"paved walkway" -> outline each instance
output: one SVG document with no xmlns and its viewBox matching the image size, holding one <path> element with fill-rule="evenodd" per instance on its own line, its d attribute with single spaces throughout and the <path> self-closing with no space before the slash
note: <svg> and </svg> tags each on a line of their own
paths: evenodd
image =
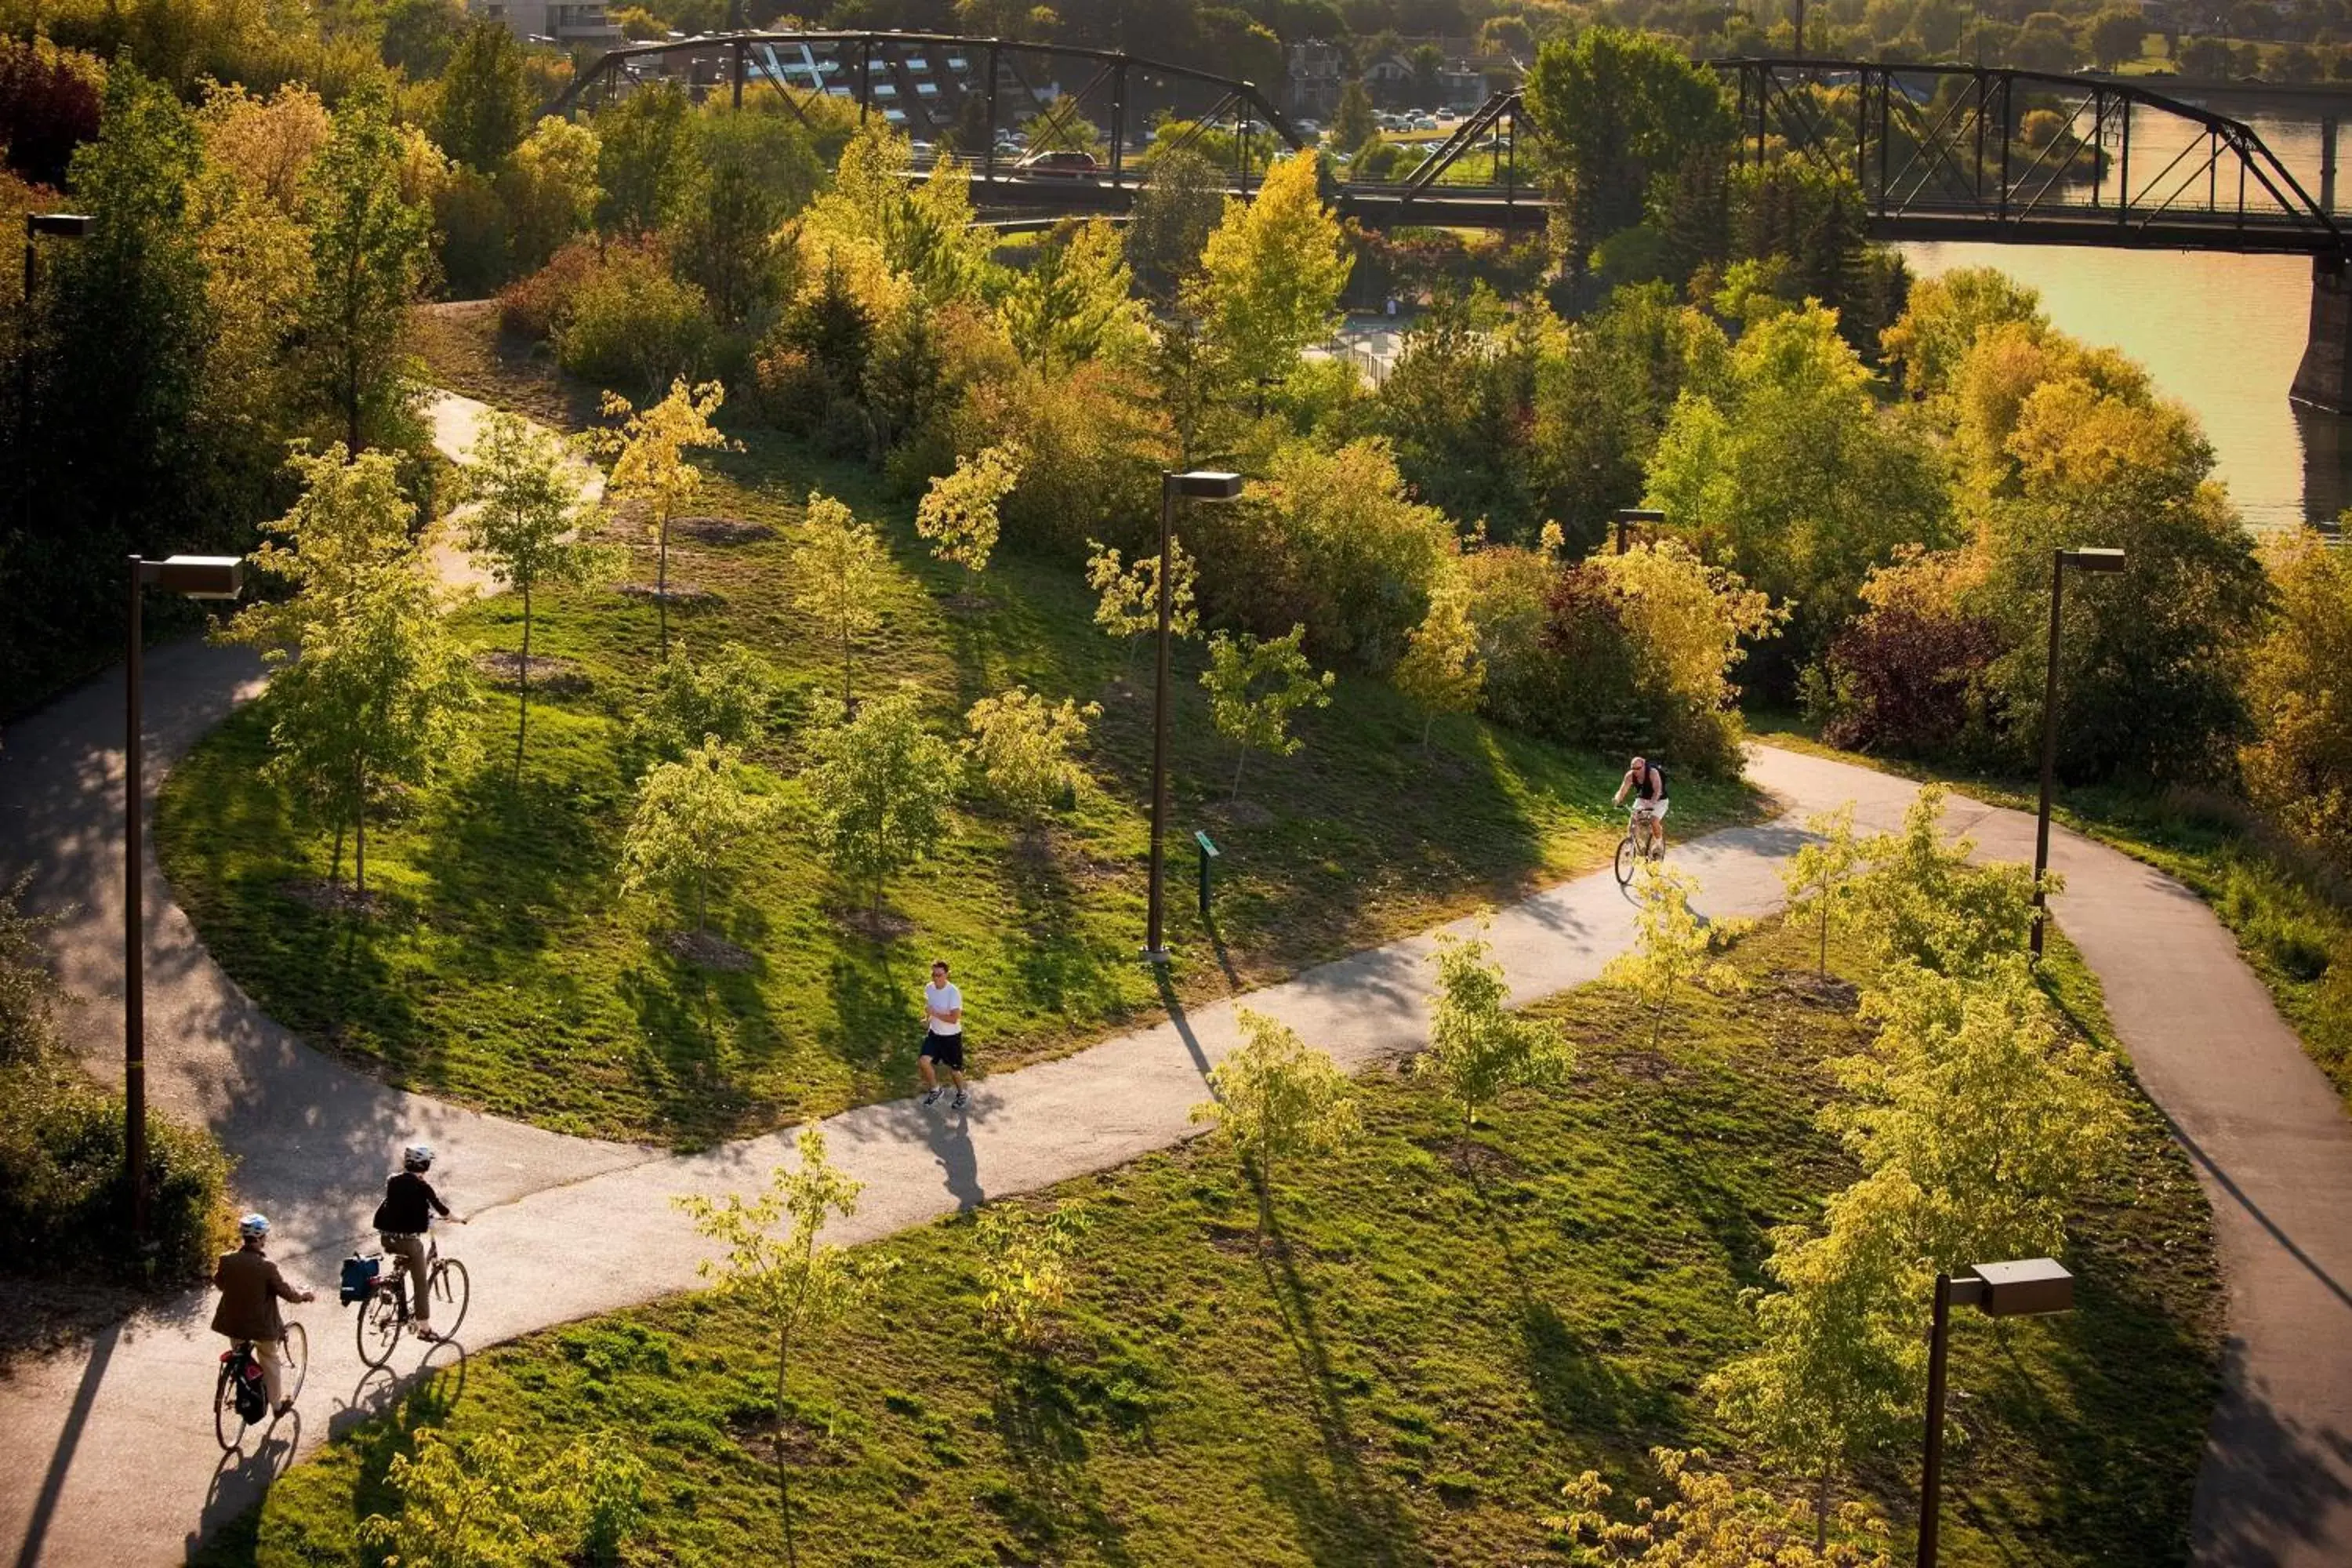
<svg viewBox="0 0 2352 1568">
<path fill-rule="evenodd" d="M 238 1195 L 279 1219 L 275 1254 L 329 1296 L 300 1313 L 315 1339 L 303 1412 L 262 1455 L 225 1462 L 211 1439 L 205 1405 L 216 1352 L 200 1292 L 132 1320 L 80 1351 L 26 1366 L 0 1387 L 0 1545 L 20 1566 L 166 1563 L 243 1509 L 296 1454 L 389 1405 L 396 1385 L 356 1362 L 348 1313 L 331 1305 L 333 1260 L 358 1245 L 391 1150 L 415 1132 L 443 1147 L 442 1183 L 478 1220 L 447 1238 L 475 1264 L 476 1300 L 463 1335 L 471 1347 L 693 1286 L 702 1247 L 672 1211 L 672 1194 L 756 1186 L 789 1143 L 781 1133 L 688 1158 L 555 1136 L 390 1089 L 327 1061 L 264 1017 L 211 962 L 150 865 L 150 1072 L 159 1104 L 213 1125 L 241 1157 Z M 2211 1195 L 2230 1295 L 2230 1375 L 2196 1496 L 2197 1562 L 2227 1566 L 2352 1563 L 2352 1127 L 2210 911 L 2178 885 L 2117 853 L 2062 832 L 2053 857 L 2071 884 L 2057 913 L 2105 984 L 2110 1009 L 2149 1092 L 2173 1120 Z M 1186 1137 L 1202 1072 L 1235 1042 L 1232 1002 L 979 1084 L 968 1113 L 925 1112 L 910 1100 L 865 1107 L 825 1123 L 835 1157 L 869 1187 L 842 1240 L 870 1239 L 983 1201 L 1114 1165 Z M 71 1020 L 74 1040 L 101 1071 L 120 1061 L 120 685 L 99 682 L 10 731 L 0 762 L 0 871 L 32 858 L 41 907 L 72 911 L 53 937 L 61 973 L 90 1003 Z M 1759 747 L 1750 773 L 1790 808 L 1780 820 L 1675 847 L 1711 915 L 1760 915 L 1779 903 L 1779 865 L 1802 840 L 1802 816 L 1851 799 L 1864 826 L 1892 826 L 1915 792 L 1904 780 Z M 1247 997 L 1354 1067 L 1416 1047 L 1426 1034 L 1428 935 L 1354 955 Z M 1491 935 L 1519 1002 L 1590 981 L 1632 934 L 1625 900 L 1604 872 L 1556 887 L 1499 914 Z M 243 652 L 184 644 L 150 657 L 151 756 L 166 763 L 258 685 L 258 664 Z M 2030 853 L 2030 818 L 1958 803 L 1953 818 L 1995 856 Z M 444 405 L 444 437 L 463 445 L 466 411 Z"/>
</svg>

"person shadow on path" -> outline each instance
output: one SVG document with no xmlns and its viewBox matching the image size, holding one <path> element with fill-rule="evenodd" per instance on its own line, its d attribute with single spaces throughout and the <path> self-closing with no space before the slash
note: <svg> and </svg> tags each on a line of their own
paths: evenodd
<svg viewBox="0 0 2352 1568">
<path fill-rule="evenodd" d="M 978 1175 L 976 1152 L 971 1138 L 969 1108 L 961 1110 L 949 1110 L 945 1116 L 926 1125 L 926 1140 L 942 1171 L 945 1187 L 956 1200 L 959 1211 L 969 1211 L 982 1205 L 987 1199 Z"/>
</svg>

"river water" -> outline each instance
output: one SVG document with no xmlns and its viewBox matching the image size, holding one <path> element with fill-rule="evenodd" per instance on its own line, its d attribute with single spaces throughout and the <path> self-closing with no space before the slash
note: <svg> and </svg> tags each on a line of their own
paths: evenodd
<svg viewBox="0 0 2352 1568">
<path fill-rule="evenodd" d="M 1959 267 L 1993 266 L 2038 290 L 2053 324 L 2084 341 L 2119 349 L 2147 367 L 2158 387 L 2196 412 L 2215 448 L 2218 472 L 2249 526 L 2263 530 L 2335 517 L 2352 503 L 2352 420 L 2294 405 L 2287 395 L 2306 341 L 2311 262 L 2304 258 L 1967 243 L 1932 243 L 1900 247 L 1916 274 L 1928 277 Z M 2315 200 L 2319 195 L 2320 127 L 2317 119 L 2225 110 L 2252 125 Z M 2136 115 L 2132 157 L 2136 170 L 2161 134 L 2154 115 Z M 2352 153 L 2352 126 L 2339 139 L 2339 159 Z"/>
</svg>

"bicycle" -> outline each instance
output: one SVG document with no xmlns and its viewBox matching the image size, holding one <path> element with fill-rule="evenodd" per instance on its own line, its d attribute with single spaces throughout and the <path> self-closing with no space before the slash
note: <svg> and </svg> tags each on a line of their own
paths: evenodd
<svg viewBox="0 0 2352 1568">
<path fill-rule="evenodd" d="M 1663 858 L 1664 850 L 1658 837 L 1656 819 L 1643 803 L 1636 803 L 1630 812 L 1627 832 L 1618 847 L 1614 857 L 1614 876 L 1621 889 L 1630 885 L 1638 863 L 1644 859 L 1655 862 Z"/>
<path fill-rule="evenodd" d="M 253 1426 L 273 1424 L 278 1417 L 276 1407 L 267 1407 L 260 1422 L 247 1422 L 236 1406 L 236 1394 L 244 1380 L 246 1366 L 255 1359 L 254 1341 L 239 1340 L 221 1354 L 215 1391 L 215 1410 L 216 1437 L 223 1451 L 240 1450 L 245 1435 Z M 289 1322 L 279 1343 L 282 1399 L 289 1404 L 298 1397 L 308 1373 L 307 1332 L 299 1322 Z"/>
<path fill-rule="evenodd" d="M 361 1303 L 356 1328 L 357 1347 L 363 1363 L 373 1369 L 383 1368 L 410 1322 L 406 1289 L 394 1287 L 407 1275 L 406 1259 L 396 1258 L 390 1275 L 378 1277 Z M 425 1288 L 435 1306 L 435 1328 L 445 1338 L 454 1336 L 464 1321 L 470 1300 L 469 1279 L 463 1261 L 439 1257 L 436 1239 L 428 1238 Z"/>
</svg>

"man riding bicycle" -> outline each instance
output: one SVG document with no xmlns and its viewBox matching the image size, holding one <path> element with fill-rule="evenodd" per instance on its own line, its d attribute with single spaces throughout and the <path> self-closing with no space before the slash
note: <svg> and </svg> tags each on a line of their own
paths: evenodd
<svg viewBox="0 0 2352 1568">
<path fill-rule="evenodd" d="M 263 1249 L 271 1225 L 266 1216 L 255 1212 L 243 1216 L 238 1225 L 241 1247 L 219 1257 L 212 1281 L 222 1294 L 210 1327 L 236 1342 L 249 1342 L 260 1372 L 268 1405 L 278 1417 L 289 1414 L 292 1401 L 283 1398 L 281 1346 L 287 1333 L 279 1302 L 308 1303 L 315 1298 L 310 1290 L 295 1289 L 285 1281 L 276 1263 L 267 1258 Z"/>
<path fill-rule="evenodd" d="M 1630 793 L 1633 797 L 1633 819 L 1646 828 L 1651 856 L 1663 856 L 1665 848 L 1664 824 L 1668 809 L 1667 786 L 1664 769 L 1635 754 L 1612 803 L 1622 804 Z"/>
<path fill-rule="evenodd" d="M 430 1145 L 415 1142 L 402 1150 L 403 1171 L 387 1178 L 385 1196 L 373 1218 L 385 1253 L 396 1258 L 395 1278 L 405 1276 L 408 1314 L 417 1339 L 435 1343 L 441 1337 L 429 1328 L 430 1293 L 426 1237 L 434 1213 L 460 1225 L 467 1222 L 451 1211 L 425 1178 L 435 1156 Z"/>
</svg>

